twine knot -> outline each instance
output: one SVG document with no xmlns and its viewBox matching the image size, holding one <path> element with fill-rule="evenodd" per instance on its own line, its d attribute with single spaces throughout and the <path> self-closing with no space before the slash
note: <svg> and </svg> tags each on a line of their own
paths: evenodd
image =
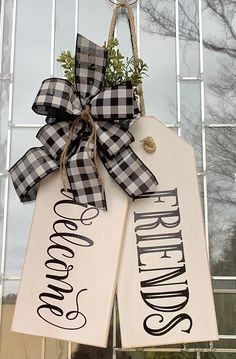
<svg viewBox="0 0 236 359">
<path fill-rule="evenodd" d="M 86 150 L 89 158 L 93 167 L 98 171 L 97 156 L 97 148 L 96 131 L 96 127 L 94 123 L 93 119 L 91 115 L 91 106 L 87 104 L 81 112 L 80 116 L 77 117 L 71 125 L 69 131 L 66 145 L 64 146 L 62 154 L 60 158 L 60 171 L 65 191 L 66 190 L 67 180 L 66 169 L 67 153 L 72 141 L 74 135 L 80 126 L 82 120 L 89 124 L 91 128 L 91 133 L 88 139 Z M 90 146 L 91 142 L 93 145 L 94 157 L 92 153 L 91 154 Z M 101 187 L 102 185 L 102 180 L 100 174 L 98 173 L 98 177 Z"/>
<path fill-rule="evenodd" d="M 120 1 L 117 5 L 121 7 L 126 7 L 128 3 L 128 1 L 127 0 L 124 0 Z"/>
<path fill-rule="evenodd" d="M 133 13 L 130 5 L 128 0 L 121 0 L 114 2 L 116 5 L 114 9 L 111 21 L 108 39 L 108 44 L 110 40 L 114 38 L 115 29 L 120 10 L 121 9 L 126 9 L 126 13 L 128 18 L 130 30 L 131 41 L 134 59 L 138 63 L 139 59 L 139 55 L 135 25 L 135 21 Z M 145 115 L 145 109 L 144 98 L 142 88 L 142 83 L 140 83 L 137 87 L 139 99 L 139 104 L 141 117 Z"/>
<path fill-rule="evenodd" d="M 143 143 L 143 146 L 146 152 L 151 153 L 155 152 L 156 150 L 156 144 L 153 138 L 154 137 L 148 136 L 141 141 L 139 142 Z"/>
<path fill-rule="evenodd" d="M 91 122 L 91 109 L 90 105 L 86 104 L 88 105 L 85 105 L 85 106 L 81 112 L 81 117 L 84 121 L 89 122 Z"/>
</svg>

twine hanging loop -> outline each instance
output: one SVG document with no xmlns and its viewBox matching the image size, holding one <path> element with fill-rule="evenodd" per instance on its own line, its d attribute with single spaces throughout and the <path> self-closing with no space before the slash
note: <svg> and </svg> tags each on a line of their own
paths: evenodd
<svg viewBox="0 0 236 359">
<path fill-rule="evenodd" d="M 118 5 L 116 4 L 121 3 L 128 2 L 130 6 L 131 6 L 137 3 L 139 1 L 137 0 L 129 0 L 131 1 L 125 0 L 118 0 L 118 2 L 113 0 L 111 0 L 109 1 L 115 5 Z"/>
<path fill-rule="evenodd" d="M 137 61 L 139 60 L 138 46 L 137 41 L 137 37 L 135 27 L 135 21 L 134 17 L 133 12 L 129 3 L 127 0 L 122 0 L 118 2 L 114 8 L 110 26 L 108 38 L 108 42 L 112 39 L 114 38 L 115 29 L 118 17 L 119 17 L 119 9 L 121 8 L 125 8 L 126 10 L 126 14 L 129 22 L 130 34 L 131 41 L 134 60 Z M 137 91 L 139 98 L 139 103 L 141 117 L 145 115 L 145 107 L 144 96 L 142 87 L 142 83 L 140 83 L 137 87 Z"/>
</svg>

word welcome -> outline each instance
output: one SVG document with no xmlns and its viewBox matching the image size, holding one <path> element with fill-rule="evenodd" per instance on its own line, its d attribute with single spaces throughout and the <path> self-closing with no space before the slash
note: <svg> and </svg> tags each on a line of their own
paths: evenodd
<svg viewBox="0 0 236 359">
<path fill-rule="evenodd" d="M 78 286 L 78 283 L 71 282 L 71 277 L 74 267 L 73 262 L 79 267 L 79 261 L 77 257 L 78 253 L 78 247 L 90 247 L 94 245 L 93 240 L 79 233 L 79 229 L 83 226 L 90 226 L 99 215 L 99 209 L 93 207 L 85 208 L 74 202 L 73 196 L 70 190 L 61 189 L 62 199 L 58 201 L 54 204 L 53 211 L 57 217 L 52 226 L 53 232 L 49 237 L 48 247 L 46 249 L 48 257 L 44 264 L 48 272 L 45 277 L 48 282 L 46 290 L 39 294 L 39 298 L 42 303 L 37 309 L 37 314 L 46 322 L 56 327 L 69 330 L 75 330 L 83 328 L 87 324 L 87 319 L 80 309 L 79 302 L 81 294 L 87 291 L 87 287 L 79 290 L 74 288 L 74 285 Z M 70 303 L 74 301 L 74 308 L 68 311 L 66 299 L 67 299 L 70 295 Z M 74 214 L 81 213 L 78 218 Z M 83 212 L 78 210 L 83 207 Z"/>
</svg>

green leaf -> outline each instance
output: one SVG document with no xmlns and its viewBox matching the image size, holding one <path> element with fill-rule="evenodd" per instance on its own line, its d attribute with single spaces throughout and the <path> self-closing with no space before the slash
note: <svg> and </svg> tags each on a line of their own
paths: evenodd
<svg viewBox="0 0 236 359">
<path fill-rule="evenodd" d="M 72 56 L 70 51 L 62 51 L 62 52 L 58 58 L 57 59 L 58 62 L 62 64 L 61 65 L 64 70 L 64 75 L 73 85 L 75 82 L 75 58 L 73 57 Z"/>
<path fill-rule="evenodd" d="M 140 58 L 135 60 L 133 56 L 125 59 L 117 47 L 119 43 L 118 39 L 114 38 L 105 43 L 104 47 L 107 51 L 107 65 L 103 83 L 102 88 L 103 89 L 107 87 L 116 85 L 123 81 L 131 81 L 135 92 L 138 96 L 138 91 L 137 87 L 142 81 L 143 76 L 147 76 L 148 67 L 146 63 Z M 57 60 L 61 65 L 64 70 L 64 74 L 67 79 L 73 84 L 75 83 L 75 58 L 72 56 L 70 51 L 62 51 L 60 55 Z"/>
</svg>

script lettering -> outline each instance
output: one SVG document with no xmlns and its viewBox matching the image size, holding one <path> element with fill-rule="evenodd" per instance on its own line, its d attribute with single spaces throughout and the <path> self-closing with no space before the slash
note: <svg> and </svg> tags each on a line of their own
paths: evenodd
<svg viewBox="0 0 236 359">
<path fill-rule="evenodd" d="M 53 232 L 49 237 L 49 244 L 46 250 L 48 257 L 44 264 L 48 272 L 45 276 L 47 283 L 45 291 L 39 294 L 39 299 L 41 302 L 37 309 L 37 313 L 42 320 L 56 327 L 68 330 L 75 330 L 83 328 L 87 322 L 86 315 L 81 311 L 79 302 L 82 295 L 85 295 L 87 288 L 77 289 L 73 287 L 70 278 L 74 268 L 73 261 L 79 264 L 77 257 L 79 254 L 78 248 L 89 248 L 95 244 L 92 239 L 79 233 L 80 229 L 85 226 L 90 226 L 99 215 L 99 210 L 94 207 L 84 208 L 75 203 L 72 194 L 70 190 L 66 191 L 63 188 L 60 192 L 63 197 L 55 203 L 53 209 L 56 219 L 51 227 Z M 74 307 L 68 311 L 68 307 L 66 304 L 68 298 L 74 303 Z M 77 207 L 82 207 L 83 211 L 78 217 L 74 214 L 80 212 Z"/>
</svg>

